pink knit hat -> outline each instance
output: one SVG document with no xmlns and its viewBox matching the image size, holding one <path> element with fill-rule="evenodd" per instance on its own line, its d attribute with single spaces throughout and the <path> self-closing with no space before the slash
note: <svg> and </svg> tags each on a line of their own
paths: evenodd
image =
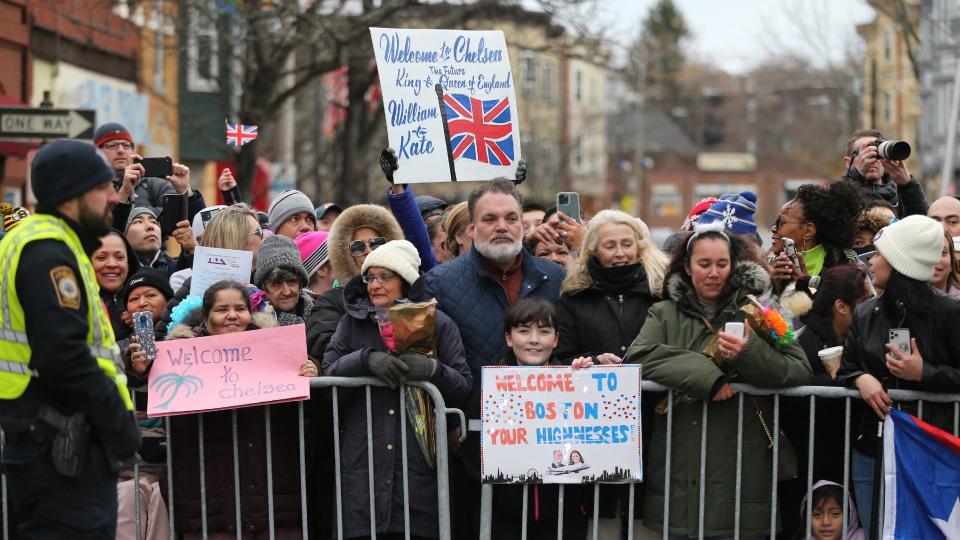
<svg viewBox="0 0 960 540">
<path fill-rule="evenodd" d="M 298 236 L 295 241 L 300 253 L 300 257 L 306 271 L 308 278 L 312 278 L 314 274 L 320 267 L 329 262 L 328 248 L 327 243 L 329 232 L 325 231 L 320 231 L 316 232 L 308 232 Z"/>
</svg>

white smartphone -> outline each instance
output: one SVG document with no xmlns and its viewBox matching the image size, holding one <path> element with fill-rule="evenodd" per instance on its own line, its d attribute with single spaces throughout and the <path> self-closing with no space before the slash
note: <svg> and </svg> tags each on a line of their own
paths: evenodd
<svg viewBox="0 0 960 540">
<path fill-rule="evenodd" d="M 727 322 L 724 328 L 724 332 L 733 335 L 737 336 L 741 338 L 744 336 L 744 323 L 740 322 Z"/>
<path fill-rule="evenodd" d="M 902 352 L 908 356 L 911 352 L 911 341 L 909 329 L 903 328 L 891 328 L 889 331 L 889 337 L 888 342 L 892 344 Z"/>
</svg>

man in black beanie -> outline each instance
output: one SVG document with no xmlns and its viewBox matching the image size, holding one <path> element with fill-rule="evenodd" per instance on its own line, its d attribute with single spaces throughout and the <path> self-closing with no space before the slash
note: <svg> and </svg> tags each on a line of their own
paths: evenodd
<svg viewBox="0 0 960 540">
<path fill-rule="evenodd" d="M 144 166 L 134 161 L 142 157 L 135 153 L 135 146 L 132 135 L 122 124 L 111 122 L 99 126 L 94 134 L 94 143 L 107 158 L 115 174 L 113 184 L 119 195 L 119 200 L 114 211 L 114 229 L 123 230 L 131 210 L 135 207 L 150 207 L 158 216 L 161 212 L 164 195 L 183 194 L 188 195 L 188 220 L 192 221 L 194 215 L 207 206 L 199 191 L 191 190 L 189 168 L 179 163 L 173 163 L 173 175 L 166 178 L 146 177 Z"/>
<path fill-rule="evenodd" d="M 112 326 L 101 301 L 90 256 L 100 245 L 99 237 L 109 231 L 118 197 L 111 183 L 115 174 L 103 155 L 87 142 L 60 139 L 40 148 L 31 164 L 32 187 L 38 203 L 35 214 L 23 220 L 0 244 L 0 259 L 6 264 L 0 272 L 0 423 L 6 440 L 1 460 L 6 470 L 14 538 L 115 538 L 117 516 L 116 472 L 133 465 L 140 440 Z"/>
</svg>

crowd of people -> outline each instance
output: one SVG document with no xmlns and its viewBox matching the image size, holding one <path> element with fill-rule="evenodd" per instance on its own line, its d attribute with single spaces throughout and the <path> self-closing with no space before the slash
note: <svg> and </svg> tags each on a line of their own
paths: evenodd
<svg viewBox="0 0 960 540">
<path fill-rule="evenodd" d="M 290 404 L 174 417 L 168 426 L 146 416 L 145 385 L 152 365 L 134 331 L 134 314 L 149 312 L 158 342 L 304 324 L 307 352 L 299 376 L 378 377 L 389 387 L 339 395 L 340 483 L 345 537 L 394 537 L 438 537 L 437 471 L 413 444 L 404 463 L 399 452 L 404 424 L 408 443 L 416 440 L 415 426 L 401 421 L 398 387 L 412 380 L 435 384 L 448 406 L 462 408 L 470 419 L 480 418 L 481 368 L 491 365 L 527 366 L 640 364 L 644 378 L 676 390 L 674 401 L 645 392 L 642 403 L 644 482 L 638 486 L 633 515 L 658 532 L 666 522 L 671 537 L 697 536 L 701 517 L 706 538 L 733 535 L 739 407 L 734 382 L 770 388 L 805 385 L 846 386 L 860 391 L 849 433 L 853 446 L 849 477 L 844 477 L 842 402 L 818 400 L 812 492 L 806 493 L 808 400 L 782 399 L 781 434 L 772 433 L 773 398 L 748 396 L 742 418 L 741 537 L 765 537 L 770 531 L 773 436 L 789 439 L 798 454 L 794 478 L 780 478 L 779 518 L 783 535 L 841 538 L 844 483 L 851 493 L 846 538 L 869 538 L 877 509 L 873 507 L 878 424 L 894 405 L 915 412 L 916 403 L 894 403 L 886 391 L 900 389 L 955 393 L 960 386 L 960 340 L 955 328 L 960 312 L 960 200 L 946 196 L 930 204 L 903 162 L 882 160 L 872 142 L 882 135 L 870 129 L 853 134 L 843 156 L 847 174 L 832 183 L 804 185 L 780 210 L 771 228 L 773 245 L 764 245 L 754 217 L 761 202 L 753 192 L 719 193 L 698 203 L 663 246 L 655 244 L 643 219 L 614 209 L 577 219 L 520 197 L 527 166 L 521 165 L 515 178 L 479 183 L 465 202 L 445 201 L 392 182 L 398 160 L 389 148 L 380 155 L 387 206 L 316 204 L 298 190 L 284 191 L 261 213 L 242 202 L 229 169 L 217 181 L 225 204 L 210 206 L 191 185 L 189 168 L 176 163 L 168 178 L 145 177 L 128 130 L 116 123 L 98 128 L 95 145 L 109 164 L 109 175 L 79 148 L 59 146 L 34 160 L 35 190 L 51 172 L 88 175 L 87 188 L 108 181 L 107 222 L 96 226 L 63 202 L 84 194 L 39 192 L 37 215 L 6 207 L 0 256 L 21 248 L 18 230 L 49 214 L 82 231 L 98 292 L 121 354 L 117 361 L 134 396 L 139 442 L 135 450 L 112 448 L 109 468 L 121 477 L 110 512 L 119 513 L 116 537 L 133 538 L 137 522 L 146 538 L 167 538 L 170 510 L 178 535 L 237 537 L 238 512 L 244 538 L 301 537 L 306 522 L 314 537 L 336 532 L 331 395 L 315 391 L 306 408 L 307 471 L 297 467 L 298 408 Z M 477 538 L 480 506 L 480 439 L 475 431 L 458 443 L 466 426 L 452 419 L 448 435 L 454 538 Z M 7 436 L 4 458 L 11 481 L 12 530 L 32 539 L 41 505 L 24 486 L 24 464 L 43 447 L 25 435 L 29 422 L 10 420 L 28 409 L 3 406 L 0 419 Z M 594 505 L 592 489 L 569 488 L 560 508 L 555 487 L 531 488 L 527 530 L 536 538 L 556 537 L 558 514 L 564 514 L 564 538 L 585 538 Z M 436 349 L 431 355 L 398 351 L 383 312 L 397 303 L 436 300 Z M 252 251 L 254 263 L 249 282 L 220 281 L 198 296 L 190 295 L 193 254 L 198 246 Z M 794 339 L 770 340 L 745 325 L 744 334 L 726 332 L 728 322 L 744 321 L 742 307 L 753 302 L 775 308 L 792 327 Z M 67 279 L 40 269 L 39 275 L 56 286 L 55 302 L 23 307 L 27 327 L 58 321 L 36 312 L 92 305 L 99 299 L 69 290 Z M 523 491 L 499 486 L 494 497 L 494 536 L 519 538 Z M 627 489 L 604 487 L 598 501 L 606 537 L 619 538 L 630 509 Z M 163 195 L 185 194 L 189 213 L 166 238 L 160 231 Z M 926 404 L 923 419 L 952 432 L 954 407 Z M 708 411 L 707 478 L 700 478 L 701 413 Z M 48 389 L 43 396 L 63 413 L 84 408 Z M 890 329 L 909 332 L 907 351 L 889 343 Z M 308 520 L 301 513 L 300 474 L 306 475 Z M 553 456 L 558 463 L 582 463 L 582 454 Z M 840 361 L 826 360 L 821 351 L 842 346 Z M 134 453 L 141 464 L 139 486 L 130 476 Z M 409 484 L 409 523 L 405 523 L 403 477 Z M 15 267 L 17 294 L 23 298 L 27 281 Z M 165 469 L 170 451 L 175 472 L 169 485 Z M 30 362 L 44 382 L 50 368 Z M 806 504 L 813 505 L 811 530 L 805 526 Z M 273 488 L 272 518 L 266 506 L 268 484 Z M 104 524 L 90 520 L 91 537 L 103 530 Z M 662 514 L 669 481 L 669 516 Z M 672 408 L 672 430 L 667 428 L 666 408 Z M 371 485 L 377 513 L 370 518 Z M 264 416 L 270 415 L 269 451 Z"/>
</svg>

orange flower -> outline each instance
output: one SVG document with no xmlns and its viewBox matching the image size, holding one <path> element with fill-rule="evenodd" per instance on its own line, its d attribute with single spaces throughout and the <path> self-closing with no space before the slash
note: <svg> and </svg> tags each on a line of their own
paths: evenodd
<svg viewBox="0 0 960 540">
<path fill-rule="evenodd" d="M 782 337 L 788 332 L 788 325 L 776 310 L 770 310 L 764 313 L 764 320 L 767 326 L 775 332 L 777 336 Z"/>
</svg>

